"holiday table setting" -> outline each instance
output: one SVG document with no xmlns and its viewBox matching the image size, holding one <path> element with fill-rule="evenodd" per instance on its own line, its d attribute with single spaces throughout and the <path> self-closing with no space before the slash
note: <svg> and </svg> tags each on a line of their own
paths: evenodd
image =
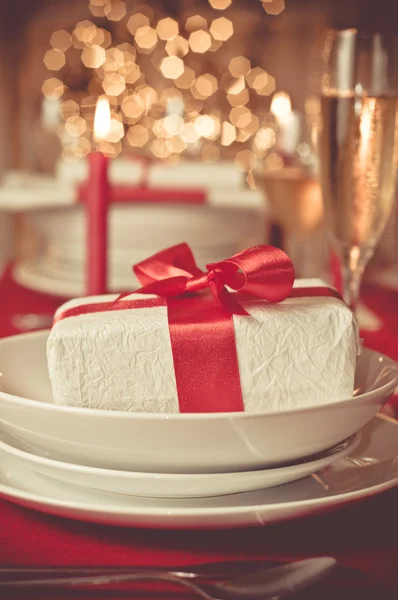
<svg viewBox="0 0 398 600">
<path fill-rule="evenodd" d="M 395 87 L 391 85 L 395 56 L 385 41 L 379 76 L 357 82 L 356 62 L 362 50 L 377 52 L 382 43 L 351 31 L 330 32 L 323 56 L 327 75 L 322 92 L 318 147 L 321 176 L 299 166 L 305 182 L 311 181 L 311 205 L 325 207 L 314 215 L 308 233 L 328 237 L 328 279 L 306 275 L 301 256 L 290 256 L 271 239 L 289 209 L 274 210 L 279 192 L 287 202 L 289 191 L 272 192 L 267 185 L 274 175 L 259 170 L 253 179 L 264 180 L 264 194 L 248 188 L 228 161 L 209 168 L 205 164 L 161 165 L 143 156 L 112 158 L 107 141 L 115 126 L 108 96 L 100 93 L 95 104 L 90 150 L 82 160 L 63 172 L 60 162 L 57 177 L 11 174 L 0 192 L 5 211 L 32 204 L 28 220 L 37 236 L 35 253 L 6 264 L 0 284 L 0 597 L 118 597 L 211 598 L 328 597 L 395 598 L 398 592 L 396 526 L 398 431 L 393 399 L 398 385 L 398 292 L 368 278 L 361 287 L 363 271 L 374 254 L 392 209 L 395 189 L 397 133 Z M 278 122 L 275 153 L 284 165 L 278 176 L 287 178 L 297 141 L 298 115 L 274 109 Z M 209 115 L 195 127 L 206 132 L 218 119 Z M 173 121 L 162 120 L 162 128 L 183 127 L 174 108 Z M 366 308 L 378 326 L 366 328 L 363 315 Z M 308 578 L 297 584 L 300 567 L 308 567 Z M 230 205 L 235 193 L 240 205 Z"/>
</svg>

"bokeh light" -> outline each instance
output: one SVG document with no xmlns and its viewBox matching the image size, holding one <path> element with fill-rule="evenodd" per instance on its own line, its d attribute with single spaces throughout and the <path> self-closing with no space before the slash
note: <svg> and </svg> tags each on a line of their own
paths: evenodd
<svg viewBox="0 0 398 600">
<path fill-rule="evenodd" d="M 158 23 L 156 29 L 157 34 L 160 40 L 170 40 L 174 38 L 178 35 L 179 31 L 179 27 L 178 22 L 168 16 L 167 18 L 161 19 Z"/>
<path fill-rule="evenodd" d="M 65 64 L 65 53 L 57 49 L 51 49 L 46 52 L 44 58 L 44 63 L 49 70 L 56 71 L 60 70 Z"/>
<path fill-rule="evenodd" d="M 198 53 L 205 53 L 210 47 L 212 42 L 210 34 L 206 31 L 202 30 L 198 30 L 190 34 L 189 39 L 189 45 L 192 51 Z"/>
<path fill-rule="evenodd" d="M 86 123 L 85 119 L 77 115 L 75 115 L 68 118 L 65 123 L 65 129 L 68 134 L 73 137 L 78 137 L 82 135 L 86 130 Z"/>
<path fill-rule="evenodd" d="M 207 7 L 196 0 L 174 6 L 169 12 L 159 4 L 149 4 L 144 0 L 88 0 L 92 16 L 62 29 L 54 29 L 43 59 L 47 74 L 41 90 L 45 98 L 57 99 L 61 121 L 56 130 L 64 149 L 63 156 L 71 162 L 85 156 L 91 149 L 94 110 L 97 98 L 105 92 L 110 102 L 112 123 L 110 137 L 98 148 L 108 156 L 116 157 L 126 144 L 158 159 L 172 163 L 179 162 L 182 154 L 208 162 L 216 162 L 221 155 L 237 161 L 238 167 L 250 174 L 256 160 L 268 161 L 267 168 L 278 168 L 278 158 L 273 151 L 275 132 L 264 119 L 270 105 L 260 97 L 274 94 L 276 86 L 275 79 L 267 70 L 268 56 L 252 46 L 261 34 L 258 12 L 231 0 L 208 0 Z M 264 8 L 263 21 L 277 23 L 277 16 L 285 7 L 285 0 L 259 0 Z M 299 151 L 304 160 L 308 152 L 303 144 Z M 265 13 L 276 17 L 266 17 Z"/>
<path fill-rule="evenodd" d="M 270 15 L 278 15 L 284 11 L 285 7 L 285 0 L 262 0 L 262 5 L 266 13 Z"/>
<path fill-rule="evenodd" d="M 248 103 L 250 99 L 249 93 L 247 89 L 243 87 L 242 91 L 236 94 L 228 93 L 227 95 L 227 99 L 230 105 L 234 107 L 237 106 L 242 106 Z"/>
<path fill-rule="evenodd" d="M 103 80 L 102 85 L 104 92 L 110 96 L 117 96 L 122 93 L 125 89 L 126 85 L 125 78 L 118 73 L 113 73 L 113 72 L 106 75 Z"/>
<path fill-rule="evenodd" d="M 225 120 L 222 124 L 221 131 L 221 144 L 224 146 L 230 146 L 236 139 L 236 128 L 230 123 L 226 121 Z"/>
<path fill-rule="evenodd" d="M 94 45 L 85 48 L 82 53 L 81 58 L 84 65 L 89 68 L 98 68 L 104 64 L 106 58 L 106 54 L 105 49 L 98 45 Z"/>
<path fill-rule="evenodd" d="M 128 19 L 127 26 L 128 29 L 132 35 L 135 35 L 138 29 L 142 27 L 149 26 L 150 22 L 149 18 L 145 15 L 141 13 L 136 13 L 138 14 L 134 14 Z"/>
<path fill-rule="evenodd" d="M 213 145 L 205 145 L 202 149 L 201 154 L 202 160 L 206 163 L 216 163 L 220 158 L 220 150 L 217 146 L 212 144 Z"/>
<path fill-rule="evenodd" d="M 162 73 L 166 78 L 175 80 L 179 78 L 184 72 L 184 63 L 181 58 L 179 58 L 176 56 L 169 56 L 164 58 L 161 64 L 160 68 Z"/>
<path fill-rule="evenodd" d="M 129 128 L 126 137 L 128 143 L 132 146 L 141 148 L 148 142 L 149 136 L 147 128 L 142 125 L 138 124 Z"/>
<path fill-rule="evenodd" d="M 251 69 L 249 73 L 247 74 L 246 79 L 247 82 L 250 87 L 256 90 L 264 88 L 268 82 L 268 75 L 263 69 L 259 67 L 254 67 L 256 68 Z"/>
<path fill-rule="evenodd" d="M 65 89 L 63 82 L 56 78 L 50 78 L 45 80 L 43 84 L 42 89 L 43 95 L 47 98 L 52 99 L 56 99 L 60 98 L 63 94 Z"/>
<path fill-rule="evenodd" d="M 72 43 L 71 34 L 64 30 L 58 30 L 53 33 L 50 38 L 50 45 L 55 49 L 65 52 L 69 49 Z"/>
<path fill-rule="evenodd" d="M 172 39 L 168 40 L 165 46 L 165 49 L 168 55 L 173 56 L 183 57 L 188 53 L 189 49 L 189 45 L 187 40 L 178 35 Z"/>
<path fill-rule="evenodd" d="M 230 113 L 230 120 L 232 124 L 239 128 L 243 128 L 250 124 L 251 118 L 251 112 L 249 108 L 243 106 L 233 107 Z"/>
<path fill-rule="evenodd" d="M 59 107 L 59 113 L 62 118 L 66 121 L 69 118 L 80 114 L 80 108 L 78 104 L 74 101 L 72 100 L 67 100 L 63 102 L 62 102 Z"/>
<path fill-rule="evenodd" d="M 175 80 L 175 84 L 178 88 L 183 89 L 188 89 L 194 84 L 195 80 L 195 72 L 191 69 L 189 67 L 185 67 L 183 72 L 182 75 Z"/>
<path fill-rule="evenodd" d="M 243 78 L 248 74 L 251 69 L 251 64 L 249 60 L 243 56 L 239 56 L 232 58 L 229 64 L 229 70 L 232 75 L 237 78 Z"/>
<path fill-rule="evenodd" d="M 207 73 L 198 77 L 195 84 L 196 88 L 201 96 L 205 98 L 209 97 L 216 92 L 218 86 L 217 79 L 213 76 Z"/>
<path fill-rule="evenodd" d="M 193 32 L 199 30 L 206 30 L 207 28 L 207 22 L 205 18 L 199 15 L 195 15 L 190 17 L 186 20 L 185 27 L 186 31 L 189 32 Z"/>
<path fill-rule="evenodd" d="M 121 109 L 125 116 L 130 119 L 136 119 L 141 116 L 145 109 L 144 101 L 139 94 L 135 93 L 126 97 L 122 102 Z"/>
<path fill-rule="evenodd" d="M 147 25 L 140 27 L 136 30 L 135 35 L 135 42 L 139 49 L 151 50 L 156 46 L 158 39 L 156 31 L 151 27 Z"/>
<path fill-rule="evenodd" d="M 208 0 L 209 3 L 211 7 L 217 10 L 224 10 L 230 6 L 232 4 L 232 0 Z"/>
<path fill-rule="evenodd" d="M 251 171 L 255 169 L 257 165 L 257 158 L 256 154 L 247 149 L 238 152 L 235 158 L 235 163 L 238 168 L 242 171 L 247 172 Z"/>
<path fill-rule="evenodd" d="M 126 14 L 126 5 L 120 0 L 108 0 L 104 6 L 104 13 L 107 18 L 111 21 L 120 21 Z"/>
<path fill-rule="evenodd" d="M 228 40 L 233 34 L 233 23 L 228 19 L 224 17 L 221 17 L 214 20 L 211 25 L 210 30 L 211 35 L 213 36 L 215 40 L 224 41 Z"/>
</svg>

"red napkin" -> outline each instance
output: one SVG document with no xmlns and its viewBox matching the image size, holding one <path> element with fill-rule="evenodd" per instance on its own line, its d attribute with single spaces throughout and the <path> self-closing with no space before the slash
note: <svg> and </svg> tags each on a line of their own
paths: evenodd
<svg viewBox="0 0 398 600">
<path fill-rule="evenodd" d="M 108 526 L 80 522 L 47 515 L 14 505 L 4 500 L 0 501 L 1 520 L 0 531 L 0 563 L 16 564 L 131 565 L 145 565 L 166 566 L 227 560 L 289 560 L 316 555 L 334 555 L 343 565 L 358 568 L 368 573 L 388 575 L 395 574 L 398 557 L 397 533 L 395 525 L 398 490 L 393 490 L 380 496 L 326 515 L 321 515 L 277 525 L 224 531 L 155 530 Z"/>
</svg>

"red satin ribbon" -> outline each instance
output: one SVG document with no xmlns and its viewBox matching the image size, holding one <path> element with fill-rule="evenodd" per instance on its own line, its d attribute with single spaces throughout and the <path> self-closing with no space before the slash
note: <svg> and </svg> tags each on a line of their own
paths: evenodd
<svg viewBox="0 0 398 600">
<path fill-rule="evenodd" d="M 282 250 L 269 246 L 258 246 L 242 252 L 224 261 L 207 265 L 208 272 L 201 271 L 196 264 L 190 248 L 184 243 L 158 253 L 134 266 L 134 272 L 143 287 L 134 293 L 155 294 L 160 298 L 136 299 L 126 299 L 131 293 L 122 294 L 113 302 L 87 304 L 68 309 L 57 315 L 56 321 L 69 317 L 89 313 L 167 305 L 169 327 L 180 412 L 236 412 L 244 410 L 232 314 L 249 315 L 239 302 L 245 299 L 255 297 L 278 303 L 288 297 L 329 296 L 339 297 L 338 293 L 328 288 L 300 288 L 292 289 L 294 278 L 293 266 L 289 258 Z M 232 294 L 227 288 L 237 291 Z"/>
</svg>

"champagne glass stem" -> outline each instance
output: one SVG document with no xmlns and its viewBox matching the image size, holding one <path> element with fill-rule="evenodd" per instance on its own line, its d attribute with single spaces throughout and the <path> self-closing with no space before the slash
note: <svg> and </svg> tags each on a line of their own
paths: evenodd
<svg viewBox="0 0 398 600">
<path fill-rule="evenodd" d="M 355 245 L 350 248 L 347 252 L 343 252 L 341 259 L 341 277 L 342 293 L 344 301 L 349 305 L 352 310 L 356 313 L 360 292 L 360 288 L 363 274 L 366 266 L 373 253 L 373 249 L 369 247 L 363 247 L 361 248 Z"/>
<path fill-rule="evenodd" d="M 362 279 L 363 269 L 358 268 L 354 269 L 347 265 L 343 265 L 342 270 L 342 293 L 344 301 L 350 306 L 354 313 L 356 312 L 359 299 L 361 281 Z"/>
</svg>

